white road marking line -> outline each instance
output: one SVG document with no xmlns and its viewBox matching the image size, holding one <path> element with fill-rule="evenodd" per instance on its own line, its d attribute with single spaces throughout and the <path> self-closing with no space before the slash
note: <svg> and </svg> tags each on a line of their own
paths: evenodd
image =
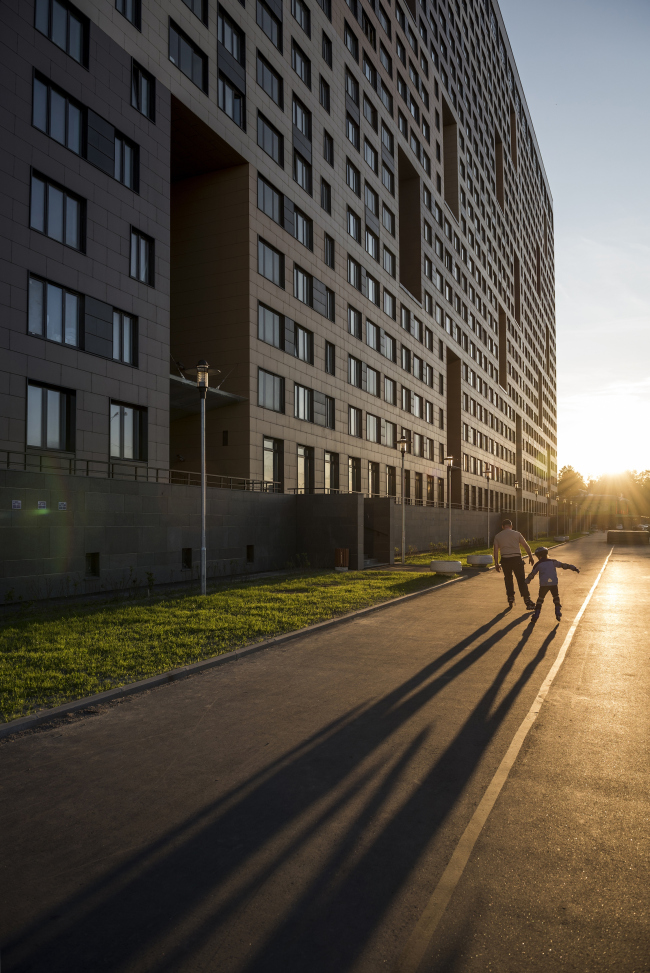
<svg viewBox="0 0 650 973">
<path fill-rule="evenodd" d="M 440 921 L 460 880 L 478 838 L 505 783 L 528 733 L 538 715 L 565 657 L 579 623 L 607 565 L 613 551 L 612 547 L 596 579 L 577 614 L 554 663 L 547 675 L 529 711 L 516 733 L 480 803 L 477 807 L 450 860 L 396 964 L 393 973 L 416 973 Z"/>
</svg>

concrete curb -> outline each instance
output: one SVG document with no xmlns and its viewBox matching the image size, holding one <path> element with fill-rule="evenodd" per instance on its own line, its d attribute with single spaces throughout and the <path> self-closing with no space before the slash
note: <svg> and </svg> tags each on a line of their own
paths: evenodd
<svg viewBox="0 0 650 973">
<path fill-rule="evenodd" d="M 187 677 L 309 634 L 336 626 L 439 590 L 448 586 L 467 580 L 470 575 L 465 575 L 437 585 L 371 606 L 257 643 L 232 650 L 223 654 L 133 683 L 64 704 L 53 709 L 39 711 L 31 715 L 16 719 L 0 726 L 0 741 L 10 736 L 100 704 L 116 701 Z"/>
</svg>

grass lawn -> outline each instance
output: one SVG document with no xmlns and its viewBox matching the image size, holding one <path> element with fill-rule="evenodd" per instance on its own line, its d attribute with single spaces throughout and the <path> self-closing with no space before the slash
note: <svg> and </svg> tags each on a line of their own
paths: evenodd
<svg viewBox="0 0 650 973">
<path fill-rule="evenodd" d="M 218 586 L 203 599 L 199 595 L 174 592 L 145 599 L 118 600 L 61 607 L 33 606 L 0 623 L 0 723 L 9 720 L 164 672 L 370 605 L 433 586 L 445 580 L 428 572 L 352 572 L 339 574 L 329 571 L 248 581 Z"/>
</svg>

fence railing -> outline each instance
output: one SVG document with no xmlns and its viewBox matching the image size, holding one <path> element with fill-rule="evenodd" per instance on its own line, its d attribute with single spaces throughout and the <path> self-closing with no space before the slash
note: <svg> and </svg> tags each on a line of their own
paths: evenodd
<svg viewBox="0 0 650 973">
<path fill-rule="evenodd" d="M 3 450 L 0 454 L 0 469 L 52 474 L 57 473 L 69 476 L 90 477 L 194 486 L 200 486 L 201 480 L 200 472 L 159 468 L 137 463 L 125 463 L 118 461 L 87 460 L 78 458 Z M 207 474 L 207 487 L 235 490 L 276 493 L 282 492 L 280 482 L 259 480 L 215 474 Z"/>
</svg>

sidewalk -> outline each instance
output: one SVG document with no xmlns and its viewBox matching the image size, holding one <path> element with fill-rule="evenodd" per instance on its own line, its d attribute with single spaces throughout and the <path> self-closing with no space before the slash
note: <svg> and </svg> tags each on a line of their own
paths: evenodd
<svg viewBox="0 0 650 973">
<path fill-rule="evenodd" d="M 0 866 L 3 972 L 29 969 L 31 973 L 78 973 L 99 969 L 122 973 L 370 973 L 391 970 L 556 656 L 560 645 L 608 553 L 602 535 L 563 546 L 562 558 L 579 564 L 582 574 L 564 573 L 560 581 L 566 618 L 557 629 L 550 605 L 533 628 L 518 599 L 514 613 L 505 613 L 503 579 L 494 572 L 294 641 L 106 709 L 97 715 L 0 744 Z M 581 965 L 585 945 L 567 929 L 572 965 L 556 966 L 537 953 L 515 951 L 554 914 L 557 883 L 572 891 L 566 904 L 588 918 L 602 901 L 599 919 L 579 926 L 594 955 L 602 955 L 603 913 L 614 924 L 613 900 L 602 884 L 601 862 L 606 862 L 618 890 L 633 887 L 638 875 L 627 868 L 630 847 L 644 854 L 639 783 L 645 760 L 639 725 L 647 718 L 639 701 L 647 687 L 639 625 L 649 602 L 614 628 L 610 596 L 599 586 L 548 699 L 476 848 L 421 970 L 441 970 L 635 969 L 624 965 Z M 599 793 L 604 818 L 594 817 L 590 796 L 582 801 L 583 831 L 578 830 L 570 799 Z M 646 930 L 628 922 L 627 956 L 641 949 Z M 580 648 L 579 636 L 599 645 L 607 633 L 607 656 Z M 615 559 L 599 584 L 629 569 L 625 560 Z M 580 835 L 595 833 L 601 827 L 594 856 Z M 625 598 L 637 599 L 639 586 L 625 577 Z M 619 728 L 630 725 L 630 747 L 621 748 Z M 639 693 L 618 696 L 620 682 Z M 636 777 L 628 772 L 633 752 L 637 754 Z M 592 669 L 595 658 L 608 660 L 604 670 Z M 621 836 L 620 812 L 625 807 L 627 825 Z M 616 721 L 608 722 L 614 692 Z M 571 855 L 561 850 L 572 835 Z"/>
</svg>

